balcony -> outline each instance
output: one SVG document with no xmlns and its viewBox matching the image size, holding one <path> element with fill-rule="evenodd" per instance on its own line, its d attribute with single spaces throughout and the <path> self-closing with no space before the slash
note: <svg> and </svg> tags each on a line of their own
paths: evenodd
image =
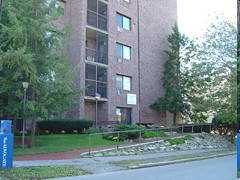
<svg viewBox="0 0 240 180">
<path fill-rule="evenodd" d="M 102 16 L 88 10 L 87 13 L 87 24 L 90 26 L 101 29 L 102 30 L 107 31 L 107 17 Z"/>
<path fill-rule="evenodd" d="M 108 53 L 101 52 L 94 49 L 86 48 L 86 61 L 91 62 L 95 62 L 103 64 L 106 64 L 107 66 L 108 62 Z"/>
</svg>

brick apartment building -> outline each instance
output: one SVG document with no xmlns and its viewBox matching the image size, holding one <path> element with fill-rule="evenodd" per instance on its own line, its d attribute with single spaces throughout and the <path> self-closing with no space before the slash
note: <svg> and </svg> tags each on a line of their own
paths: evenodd
<svg viewBox="0 0 240 180">
<path fill-rule="evenodd" d="M 161 79 L 166 57 L 163 51 L 167 49 L 168 45 L 166 36 L 170 34 L 174 23 L 177 22 L 177 0 L 152 0 L 148 1 L 142 0 L 65 0 L 60 2 L 64 9 L 64 15 L 60 17 L 60 23 L 69 20 L 75 28 L 74 33 L 70 36 L 68 49 L 72 65 L 81 64 L 79 71 L 75 80 L 76 87 L 81 88 L 88 86 L 79 106 L 66 114 L 67 117 L 76 118 L 83 118 L 95 120 L 97 111 L 97 120 L 98 125 L 107 125 L 117 121 L 124 124 L 147 123 L 153 123 L 157 125 L 173 124 L 171 115 L 154 110 L 149 109 L 149 105 L 155 102 L 159 96 L 163 96 L 164 92 Z M 95 93 L 101 94 L 101 98 L 96 102 L 95 97 Z"/>
</svg>

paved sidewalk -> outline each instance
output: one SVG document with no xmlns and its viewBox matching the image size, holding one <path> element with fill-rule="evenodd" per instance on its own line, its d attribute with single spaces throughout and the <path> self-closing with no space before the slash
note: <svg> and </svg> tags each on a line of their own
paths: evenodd
<svg viewBox="0 0 240 180">
<path fill-rule="evenodd" d="M 109 162 L 114 161 L 135 160 L 150 159 L 154 159 L 168 157 L 183 157 L 187 155 L 197 155 L 222 150 L 220 149 L 199 149 L 197 150 L 179 151 L 160 153 L 152 153 L 139 155 L 123 156 L 104 157 L 84 158 L 65 159 L 59 160 L 42 160 L 14 161 L 13 164 L 14 167 L 38 166 L 62 165 L 71 165 L 75 166 L 80 167 L 85 170 L 87 170 L 93 173 L 99 173 L 113 171 L 117 170 L 121 170 L 124 168 L 117 167 L 109 164 Z M 221 154 L 221 156 L 228 155 L 232 155 L 237 153 L 235 152 L 230 152 L 232 153 L 227 153 Z M 212 155 L 211 157 L 208 158 L 212 158 Z"/>
<path fill-rule="evenodd" d="M 38 155 L 26 156 L 20 156 L 14 157 L 13 166 L 15 167 L 38 166 L 66 165 L 70 165 L 78 167 L 84 170 L 86 170 L 95 174 L 98 173 L 102 173 L 123 170 L 127 169 L 109 164 L 109 162 L 114 161 L 135 160 L 154 159 L 172 157 L 176 157 L 180 158 L 188 155 L 196 155 L 213 152 L 219 151 L 222 149 L 202 149 L 182 151 L 164 152 L 152 153 L 137 155 L 123 156 L 101 157 L 94 157 L 90 158 L 80 157 L 80 154 L 88 152 L 89 149 L 78 150 L 69 152 L 55 153 Z M 172 164 L 175 163 L 180 163 L 184 162 L 200 160 L 202 158 L 212 158 L 220 156 L 235 155 L 237 152 L 231 152 L 229 153 L 220 154 L 216 153 L 215 155 L 209 155 L 201 157 L 188 159 L 184 159 L 174 162 L 173 161 L 169 162 L 163 160 L 163 162 L 152 164 L 152 166 Z M 102 147 L 98 148 L 92 148 L 91 151 L 95 151 L 112 148 L 110 147 Z M 141 165 L 143 166 L 131 167 L 134 168 L 140 168 L 149 167 L 149 165 Z M 185 136 L 182 133 L 180 136 Z M 165 138 L 159 138 L 160 140 Z M 61 179 L 66 179 L 64 178 L 58 178 Z M 156 141 L 155 139 L 151 141 Z M 142 142 L 145 143 L 146 141 Z"/>
</svg>

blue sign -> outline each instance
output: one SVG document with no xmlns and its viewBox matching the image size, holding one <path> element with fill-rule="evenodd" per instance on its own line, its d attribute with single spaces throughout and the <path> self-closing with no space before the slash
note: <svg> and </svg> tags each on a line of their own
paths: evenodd
<svg viewBox="0 0 240 180">
<path fill-rule="evenodd" d="M 11 121 L 9 120 L 0 120 L 0 168 L 12 168 L 13 164 L 13 137 L 14 137 L 12 133 L 11 132 Z"/>
<path fill-rule="evenodd" d="M 237 168 L 240 169 L 240 133 L 237 133 Z"/>
</svg>

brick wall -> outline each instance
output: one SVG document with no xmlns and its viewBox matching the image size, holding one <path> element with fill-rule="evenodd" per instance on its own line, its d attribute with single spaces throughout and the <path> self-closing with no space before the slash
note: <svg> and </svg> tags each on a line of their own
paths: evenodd
<svg viewBox="0 0 240 180">
<path fill-rule="evenodd" d="M 167 41 L 166 36 L 171 33 L 171 29 L 177 18 L 177 0 L 153 0 L 149 1 L 143 0 L 132 0 L 130 4 L 125 2 L 119 4 L 117 0 L 109 0 L 108 5 L 108 34 L 109 38 L 108 45 L 108 57 L 109 55 L 108 74 L 108 97 L 106 101 L 99 102 L 99 121 L 116 121 L 116 107 L 132 108 L 132 123 L 143 122 L 152 122 L 156 124 L 171 124 L 171 117 L 170 115 L 149 109 L 149 105 L 155 102 L 159 96 L 163 96 L 164 92 L 161 79 L 163 70 L 163 65 L 166 59 L 166 57 L 163 51 L 167 48 Z M 67 2 L 66 16 L 65 19 L 69 19 L 75 28 L 74 34 L 70 35 L 68 48 L 71 60 L 71 65 L 75 66 L 81 61 L 81 66 L 78 74 L 75 79 L 75 83 L 76 87 L 83 88 L 85 83 L 85 47 L 86 27 L 87 5 L 87 0 L 72 0 Z M 83 102 L 79 107 L 72 110 L 66 115 L 70 117 L 95 119 L 95 101 L 89 101 L 84 103 L 83 97 L 81 100 Z M 117 62 L 116 51 L 116 42 L 131 46 L 132 50 L 132 60 L 125 60 L 121 63 Z M 132 91 L 123 91 L 121 95 L 118 95 L 116 84 L 116 74 L 118 74 L 132 77 Z M 122 30 L 123 32 L 117 31 L 116 20 L 116 12 L 122 14 L 131 18 L 131 31 Z M 127 105 L 127 93 L 136 94 L 137 98 L 137 105 Z"/>
</svg>

